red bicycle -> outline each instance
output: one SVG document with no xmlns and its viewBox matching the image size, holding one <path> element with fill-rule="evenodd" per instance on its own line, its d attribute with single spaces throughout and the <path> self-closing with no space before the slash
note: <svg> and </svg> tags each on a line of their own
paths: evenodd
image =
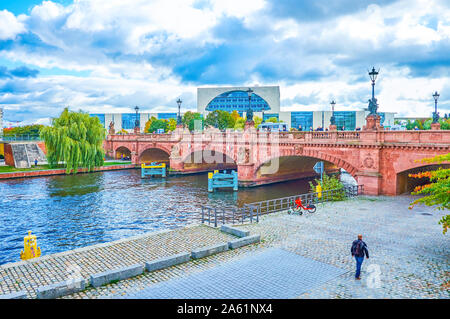
<svg viewBox="0 0 450 319">
<path fill-rule="evenodd" d="M 300 198 L 299 198 L 295 200 L 295 203 L 296 207 L 290 207 L 288 211 L 288 214 L 295 213 L 299 213 L 297 214 L 302 215 L 303 213 L 303 211 L 311 213 L 314 213 L 316 210 L 316 206 L 309 201 L 305 208 L 305 205 L 304 207 Z"/>
</svg>

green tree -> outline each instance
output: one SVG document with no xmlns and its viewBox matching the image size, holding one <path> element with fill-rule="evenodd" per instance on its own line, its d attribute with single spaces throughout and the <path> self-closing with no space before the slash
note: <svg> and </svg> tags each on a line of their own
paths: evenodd
<svg viewBox="0 0 450 319">
<path fill-rule="evenodd" d="M 421 195 L 426 194 L 428 195 L 417 199 L 411 203 L 409 208 L 411 209 L 418 204 L 423 204 L 429 206 L 435 206 L 439 210 L 450 210 L 450 169 L 445 169 L 439 166 L 439 170 L 422 172 L 417 174 L 411 174 L 408 176 L 415 178 L 428 178 L 430 182 L 427 184 L 421 186 L 417 186 L 412 194 L 415 195 Z M 434 164 L 440 164 L 443 162 L 450 162 L 450 153 L 447 154 L 436 156 L 432 158 L 426 158 L 419 161 L 423 163 Z M 446 233 L 450 225 L 450 215 L 446 215 L 440 220 L 439 224 L 442 224 L 444 234 Z"/>
<path fill-rule="evenodd" d="M 168 122 L 168 131 L 174 131 L 176 129 L 177 123 L 176 119 L 172 118 L 170 118 Z"/>
<path fill-rule="evenodd" d="M 153 116 L 146 122 L 144 130 L 145 133 L 150 133 L 149 130 L 152 123 L 152 122 L 157 120 L 157 118 Z"/>
<path fill-rule="evenodd" d="M 266 122 L 277 123 L 279 122 L 277 118 L 275 117 L 270 117 L 270 118 L 266 120 Z"/>
<path fill-rule="evenodd" d="M 235 121 L 235 124 L 234 129 L 237 130 L 243 130 L 245 126 L 245 123 L 246 119 L 245 119 L 241 117 L 239 118 Z"/>
<path fill-rule="evenodd" d="M 66 168 L 66 174 L 70 174 L 73 168 L 73 173 L 76 174 L 79 167 L 84 167 L 90 171 L 95 167 L 103 166 L 105 152 L 103 148 L 103 141 L 106 136 L 106 131 L 98 118 L 89 116 L 89 114 L 84 112 L 70 112 L 66 107 L 59 118 L 53 118 L 51 126 L 43 127 L 40 131 L 40 136 L 45 142 L 47 153 L 47 159 L 50 167 L 54 167 L 62 160 Z"/>
<path fill-rule="evenodd" d="M 44 125 L 36 124 L 32 124 L 34 125 L 17 126 L 19 127 L 8 128 L 4 129 L 3 134 L 4 132 L 4 136 L 28 136 L 26 135 L 33 136 L 38 136 L 39 134 L 40 129 L 44 127 Z"/>
<path fill-rule="evenodd" d="M 334 176 L 330 176 L 324 173 L 323 174 L 322 180 L 323 178 L 322 184 L 320 179 L 315 179 L 315 186 L 313 182 L 309 182 L 310 186 L 310 191 L 312 192 L 316 192 L 316 186 L 321 183 L 322 189 L 322 196 L 327 196 L 323 194 L 323 192 L 329 190 L 343 190 L 341 191 L 333 192 L 333 194 L 331 198 L 332 201 L 340 201 L 345 199 L 346 197 L 343 184 L 338 178 Z M 330 195 L 331 197 L 331 192 Z"/>
<path fill-rule="evenodd" d="M 168 127 L 169 123 L 167 120 L 163 119 L 157 119 L 152 121 L 148 130 L 149 133 L 153 133 L 157 131 L 159 129 L 163 129 L 165 133 L 166 132 L 168 131 Z"/>
<path fill-rule="evenodd" d="M 257 116 L 253 116 L 255 117 L 253 119 L 255 128 L 258 128 L 259 126 L 262 122 L 262 118 Z"/>
<path fill-rule="evenodd" d="M 237 120 L 241 118 L 241 116 L 240 116 L 238 111 L 237 110 L 233 110 L 231 114 L 232 119 L 233 118 L 235 124 Z"/>
<path fill-rule="evenodd" d="M 219 130 L 223 130 L 227 128 L 234 128 L 234 121 L 230 113 L 226 111 L 219 110 L 215 110 L 215 111 L 209 113 L 206 118 L 205 123 L 205 124 L 221 129 Z"/>
<path fill-rule="evenodd" d="M 201 114 L 197 112 L 193 112 L 189 111 L 183 115 L 182 121 L 185 126 L 191 131 L 193 131 L 195 127 L 195 121 L 201 121 L 201 128 L 202 130 L 204 125 L 203 121 L 204 122 Z"/>
</svg>

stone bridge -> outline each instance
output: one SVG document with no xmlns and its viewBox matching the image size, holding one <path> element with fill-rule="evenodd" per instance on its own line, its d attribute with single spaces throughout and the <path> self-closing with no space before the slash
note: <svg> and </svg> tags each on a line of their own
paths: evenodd
<svg viewBox="0 0 450 319">
<path fill-rule="evenodd" d="M 251 129 L 241 132 L 224 132 L 209 130 L 199 133 L 193 134 L 178 127 L 172 134 L 147 134 L 109 135 L 104 145 L 108 156 L 119 158 L 123 155 L 131 158 L 133 163 L 138 164 L 142 162 L 159 161 L 166 162 L 172 172 L 189 173 L 237 167 L 240 186 L 253 186 L 293 179 L 316 176 L 312 166 L 318 161 L 324 161 L 326 171 L 331 172 L 343 168 L 357 180 L 358 184 L 363 184 L 366 195 L 396 195 L 412 190 L 418 181 L 410 178 L 408 174 L 427 169 L 435 169 L 436 166 L 421 163 L 416 160 L 443 154 L 450 153 L 450 131 L 438 130 L 416 131 L 391 131 L 387 130 L 361 131 L 290 132 L 276 133 L 259 132 Z M 443 166 L 450 166 L 450 163 L 444 163 Z"/>
</svg>

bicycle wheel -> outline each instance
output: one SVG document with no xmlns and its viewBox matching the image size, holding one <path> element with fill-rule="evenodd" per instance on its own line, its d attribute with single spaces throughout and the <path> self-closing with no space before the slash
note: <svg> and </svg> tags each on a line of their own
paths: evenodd
<svg viewBox="0 0 450 319">
<path fill-rule="evenodd" d="M 309 206 L 313 208 L 312 209 L 308 209 L 308 212 L 311 213 L 315 213 L 316 211 L 316 206 L 315 205 L 311 205 Z"/>
</svg>

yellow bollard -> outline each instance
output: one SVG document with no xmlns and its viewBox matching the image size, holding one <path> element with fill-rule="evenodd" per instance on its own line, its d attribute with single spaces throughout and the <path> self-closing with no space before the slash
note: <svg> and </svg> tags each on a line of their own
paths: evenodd
<svg viewBox="0 0 450 319">
<path fill-rule="evenodd" d="M 213 173 L 212 172 L 208 172 L 208 179 L 212 179 L 213 177 Z"/>
<path fill-rule="evenodd" d="M 322 197 L 322 188 L 320 182 L 316 187 L 316 192 L 318 193 L 317 196 L 319 199 Z"/>
<path fill-rule="evenodd" d="M 24 250 L 20 252 L 20 257 L 22 260 L 26 260 L 41 256 L 41 250 L 37 245 L 36 235 L 31 235 L 31 231 L 28 231 L 28 236 L 24 236 Z"/>
</svg>

